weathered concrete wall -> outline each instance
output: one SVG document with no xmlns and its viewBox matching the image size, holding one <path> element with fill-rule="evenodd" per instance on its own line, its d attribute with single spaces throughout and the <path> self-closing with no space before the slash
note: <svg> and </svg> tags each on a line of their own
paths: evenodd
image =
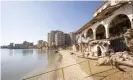
<svg viewBox="0 0 133 80">
<path fill-rule="evenodd" d="M 100 22 L 98 22 L 94 24 L 85 30 L 80 34 L 77 36 L 81 35 L 79 36 L 83 35 L 86 36 L 88 30 L 91 28 L 93 32 L 93 37 L 95 41 L 96 39 L 96 30 L 98 27 L 98 26 L 102 24 L 105 28 L 105 32 L 106 38 L 109 38 L 110 37 L 109 30 L 110 24 L 115 17 L 120 14 L 122 14 L 127 15 L 130 21 L 132 29 L 133 27 L 133 3 L 128 3 L 130 4 L 127 4 L 121 7 L 113 12 L 113 15 L 112 15 L 105 19 Z M 80 40 L 77 41 L 79 42 L 83 42 L 81 40 L 83 39 L 79 38 Z"/>
<path fill-rule="evenodd" d="M 97 54 L 98 49 L 97 48 L 99 46 L 101 50 L 101 56 L 105 56 L 107 51 L 109 50 L 109 45 L 110 45 L 110 42 L 105 40 L 104 42 L 103 40 L 96 40 L 96 41 L 93 41 L 91 42 L 89 47 L 90 47 L 90 49 L 89 52 L 91 52 L 95 54 L 96 57 L 98 54 Z M 96 44 L 94 44 L 95 42 Z M 106 46 L 105 46 L 106 43 Z M 94 45 L 93 44 L 94 44 Z"/>
</svg>

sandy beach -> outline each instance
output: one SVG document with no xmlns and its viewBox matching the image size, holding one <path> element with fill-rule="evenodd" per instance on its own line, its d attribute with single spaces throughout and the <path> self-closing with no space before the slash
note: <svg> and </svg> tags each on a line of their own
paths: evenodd
<svg viewBox="0 0 133 80">
<path fill-rule="evenodd" d="M 122 72 L 113 67 L 109 66 L 110 65 L 106 66 L 96 66 L 95 63 L 96 65 L 96 60 L 91 60 L 77 57 L 76 55 L 70 55 L 71 50 L 60 50 L 58 54 L 57 52 L 56 55 L 61 55 L 61 57 L 58 57 L 56 58 L 54 63 L 52 64 L 55 66 L 48 67 L 48 70 L 46 71 L 51 71 L 51 72 L 46 73 L 30 79 L 26 79 L 29 80 L 132 80 L 133 78 L 133 68 L 126 67 L 122 67 L 126 70 L 126 72 Z M 80 54 L 79 52 L 78 54 Z M 50 70 L 54 70 L 52 71 Z"/>
<path fill-rule="evenodd" d="M 90 60 L 76 57 L 76 55 L 70 55 L 70 52 L 72 51 L 68 50 L 63 50 L 59 52 L 65 57 L 62 58 L 67 58 L 68 60 L 67 59 L 67 63 L 69 63 L 69 64 L 74 62 L 75 63 L 83 62 L 84 63 L 77 64 L 79 65 L 72 66 L 70 69 L 67 70 L 68 71 L 70 70 L 71 72 L 68 73 L 70 74 L 74 74 L 74 76 L 71 75 L 66 75 L 66 79 L 64 80 L 70 80 L 69 76 L 72 76 L 73 79 L 71 80 L 132 80 L 133 78 L 133 68 L 126 67 L 124 66 L 125 67 L 122 66 L 126 72 L 122 72 L 113 67 L 113 68 L 110 66 L 95 66 L 96 62 L 95 60 Z M 80 77 L 81 78 L 75 77 L 73 77 L 77 75 L 78 76 L 79 74 L 76 73 L 80 73 Z M 77 68 L 79 68 L 78 70 L 73 70 L 76 69 Z M 69 60 L 68 57 L 70 58 Z M 80 54 L 79 52 L 78 54 Z M 86 61 L 84 62 L 82 61 Z M 71 68 L 74 67 L 74 69 L 73 68 Z M 71 71 L 72 69 L 73 71 Z"/>
</svg>

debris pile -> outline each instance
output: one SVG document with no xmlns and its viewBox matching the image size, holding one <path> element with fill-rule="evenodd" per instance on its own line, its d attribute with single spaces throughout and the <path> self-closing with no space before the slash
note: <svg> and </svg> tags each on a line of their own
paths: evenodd
<svg viewBox="0 0 133 80">
<path fill-rule="evenodd" d="M 114 66 L 118 69 L 122 71 L 125 71 L 123 70 L 119 67 L 119 65 L 130 66 L 128 67 L 133 67 L 133 29 L 128 29 L 126 33 L 125 33 L 123 37 L 124 37 L 127 47 L 131 50 L 130 51 L 126 51 L 116 52 L 112 49 L 110 47 L 110 40 L 98 40 L 90 41 L 87 45 L 87 47 L 83 46 L 80 46 L 84 48 L 83 49 L 81 52 L 83 53 L 83 56 L 82 57 L 90 59 L 94 59 L 97 60 L 96 66 L 109 64 Z M 75 51 L 80 51 L 76 49 L 78 47 L 75 47 Z"/>
<path fill-rule="evenodd" d="M 124 35 L 125 40 L 126 44 L 132 53 L 133 53 L 133 29 L 128 29 L 126 33 Z"/>
</svg>

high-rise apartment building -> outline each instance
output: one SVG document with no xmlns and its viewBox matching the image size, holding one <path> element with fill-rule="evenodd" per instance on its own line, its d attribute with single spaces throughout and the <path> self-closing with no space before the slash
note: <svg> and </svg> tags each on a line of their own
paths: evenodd
<svg viewBox="0 0 133 80">
<path fill-rule="evenodd" d="M 64 45 L 69 46 L 71 46 L 69 45 L 75 44 L 76 40 L 76 36 L 74 32 L 72 32 L 69 34 L 65 33 L 61 31 L 57 31 L 59 30 L 55 31 L 51 31 L 49 34 L 48 32 L 48 39 L 47 43 L 48 41 L 48 46 L 54 46 L 52 45 L 61 46 L 66 46 Z"/>
<path fill-rule="evenodd" d="M 52 32 L 48 33 L 48 39 L 47 43 L 48 41 L 48 46 L 51 46 L 55 44 L 55 33 L 56 35 L 57 31 L 50 31 Z"/>
<path fill-rule="evenodd" d="M 61 31 L 57 31 L 57 33 L 55 35 L 55 45 L 58 46 L 64 46 L 65 44 L 65 37 L 63 32 Z"/>
<path fill-rule="evenodd" d="M 14 48 L 14 43 L 10 43 L 9 48 L 12 49 Z"/>
</svg>

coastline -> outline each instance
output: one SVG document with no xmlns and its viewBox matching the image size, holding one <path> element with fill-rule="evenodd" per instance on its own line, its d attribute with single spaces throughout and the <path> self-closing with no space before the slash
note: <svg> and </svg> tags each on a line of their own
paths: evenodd
<svg viewBox="0 0 133 80">
<path fill-rule="evenodd" d="M 60 54 L 56 53 L 54 54 L 59 55 L 61 55 L 61 57 L 56 57 L 55 60 L 52 65 L 55 65 L 47 68 L 49 69 L 46 71 L 51 71 L 47 73 L 47 74 L 36 77 L 38 78 L 36 79 L 56 80 L 127 80 L 125 79 L 129 80 L 132 80 L 133 78 L 133 70 L 132 68 L 124 67 L 123 67 L 126 71 L 127 72 L 122 72 L 113 67 L 109 66 L 110 65 L 102 66 L 96 66 L 95 63 L 96 65 L 96 60 L 91 60 L 77 57 L 76 55 L 71 55 L 72 50 L 60 50 L 59 53 Z M 33 80 L 31 79 L 25 79 L 28 80 Z M 50 70 L 56 70 L 54 71 L 50 72 L 52 71 Z M 34 80 L 37 78 L 32 79 Z M 79 52 L 78 55 L 80 54 Z M 122 76 L 124 77 L 121 77 Z"/>
</svg>

